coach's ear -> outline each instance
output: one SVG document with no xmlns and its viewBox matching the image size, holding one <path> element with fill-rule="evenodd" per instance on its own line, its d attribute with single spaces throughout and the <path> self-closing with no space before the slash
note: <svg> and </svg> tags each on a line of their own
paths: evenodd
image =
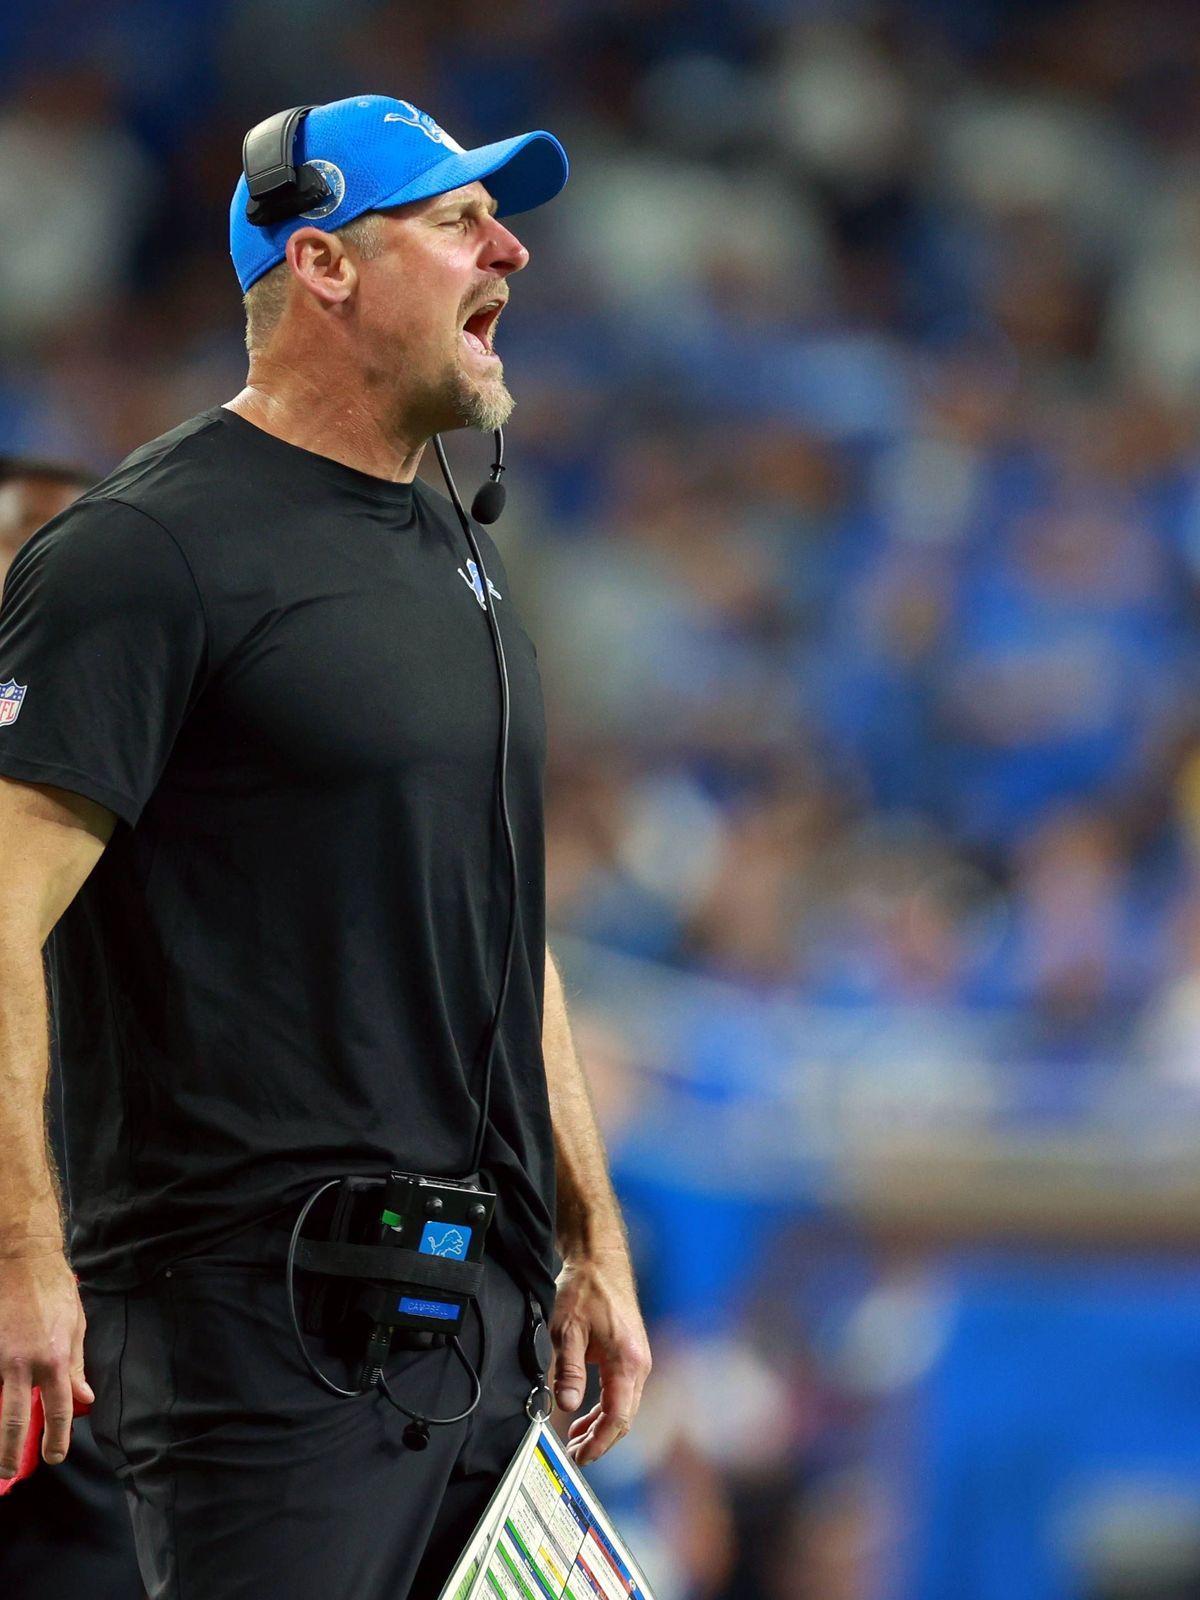
<svg viewBox="0 0 1200 1600">
<path fill-rule="evenodd" d="M 285 258 L 291 275 L 301 288 L 323 308 L 332 308 L 348 303 L 358 283 L 358 268 L 338 235 L 311 226 L 298 229 L 288 238 Z"/>
</svg>

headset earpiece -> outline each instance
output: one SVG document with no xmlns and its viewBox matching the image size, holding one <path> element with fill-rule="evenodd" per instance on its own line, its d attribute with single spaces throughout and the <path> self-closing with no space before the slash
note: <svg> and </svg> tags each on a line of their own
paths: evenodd
<svg viewBox="0 0 1200 1600">
<path fill-rule="evenodd" d="M 329 186 L 317 167 L 305 162 L 298 169 L 295 164 L 295 143 L 300 124 L 314 106 L 304 105 L 276 113 L 250 128 L 243 141 L 243 169 L 249 192 L 245 218 L 252 226 L 265 227 L 298 215 L 313 208 L 330 195 Z"/>
</svg>

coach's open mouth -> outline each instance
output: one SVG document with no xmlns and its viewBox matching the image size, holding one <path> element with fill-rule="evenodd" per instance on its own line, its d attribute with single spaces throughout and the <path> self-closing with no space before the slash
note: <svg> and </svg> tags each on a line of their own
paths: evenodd
<svg viewBox="0 0 1200 1600">
<path fill-rule="evenodd" d="M 462 337 L 469 346 L 478 353 L 487 356 L 494 356 L 492 341 L 494 330 L 504 304 L 503 300 L 495 299 L 488 301 L 467 318 L 462 330 Z"/>
</svg>

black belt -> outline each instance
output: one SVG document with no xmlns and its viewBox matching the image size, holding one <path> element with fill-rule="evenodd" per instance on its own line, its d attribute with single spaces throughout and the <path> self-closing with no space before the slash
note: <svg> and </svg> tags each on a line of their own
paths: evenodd
<svg viewBox="0 0 1200 1600">
<path fill-rule="evenodd" d="M 297 1243 L 294 1258 L 296 1268 L 331 1276 L 383 1282 L 402 1282 L 460 1294 L 476 1295 L 482 1283 L 484 1263 L 462 1261 L 425 1254 L 405 1248 L 383 1244 L 358 1244 L 336 1241 L 321 1241 L 302 1237 Z"/>
</svg>

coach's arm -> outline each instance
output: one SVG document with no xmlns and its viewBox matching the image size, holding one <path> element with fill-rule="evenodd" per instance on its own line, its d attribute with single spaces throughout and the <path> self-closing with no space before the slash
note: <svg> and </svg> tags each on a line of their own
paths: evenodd
<svg viewBox="0 0 1200 1600">
<path fill-rule="evenodd" d="M 568 1435 L 570 1452 L 581 1465 L 595 1461 L 630 1429 L 651 1364 L 650 1349 L 639 1308 L 627 1241 L 588 1087 L 573 1046 L 561 979 L 548 949 L 542 1036 L 557 1163 L 557 1234 L 564 1260 L 551 1327 L 555 1349 L 554 1394 L 560 1408 L 574 1413 L 583 1401 L 586 1363 L 597 1364 L 602 1382 L 599 1403 L 571 1423 Z"/>
<path fill-rule="evenodd" d="M 57 1182 L 47 1150 L 44 1106 L 48 1065 L 47 1007 L 42 950 L 48 935 L 97 862 L 114 828 L 115 818 L 101 806 L 61 789 L 0 779 L 0 1262 L 0 1478 L 15 1476 L 29 1425 L 32 1387 L 41 1387 L 45 1415 L 43 1458 L 52 1464 L 67 1455 L 75 1397 L 88 1404 L 93 1397 L 83 1371 L 84 1317 L 75 1281 L 65 1256 Z"/>
</svg>

